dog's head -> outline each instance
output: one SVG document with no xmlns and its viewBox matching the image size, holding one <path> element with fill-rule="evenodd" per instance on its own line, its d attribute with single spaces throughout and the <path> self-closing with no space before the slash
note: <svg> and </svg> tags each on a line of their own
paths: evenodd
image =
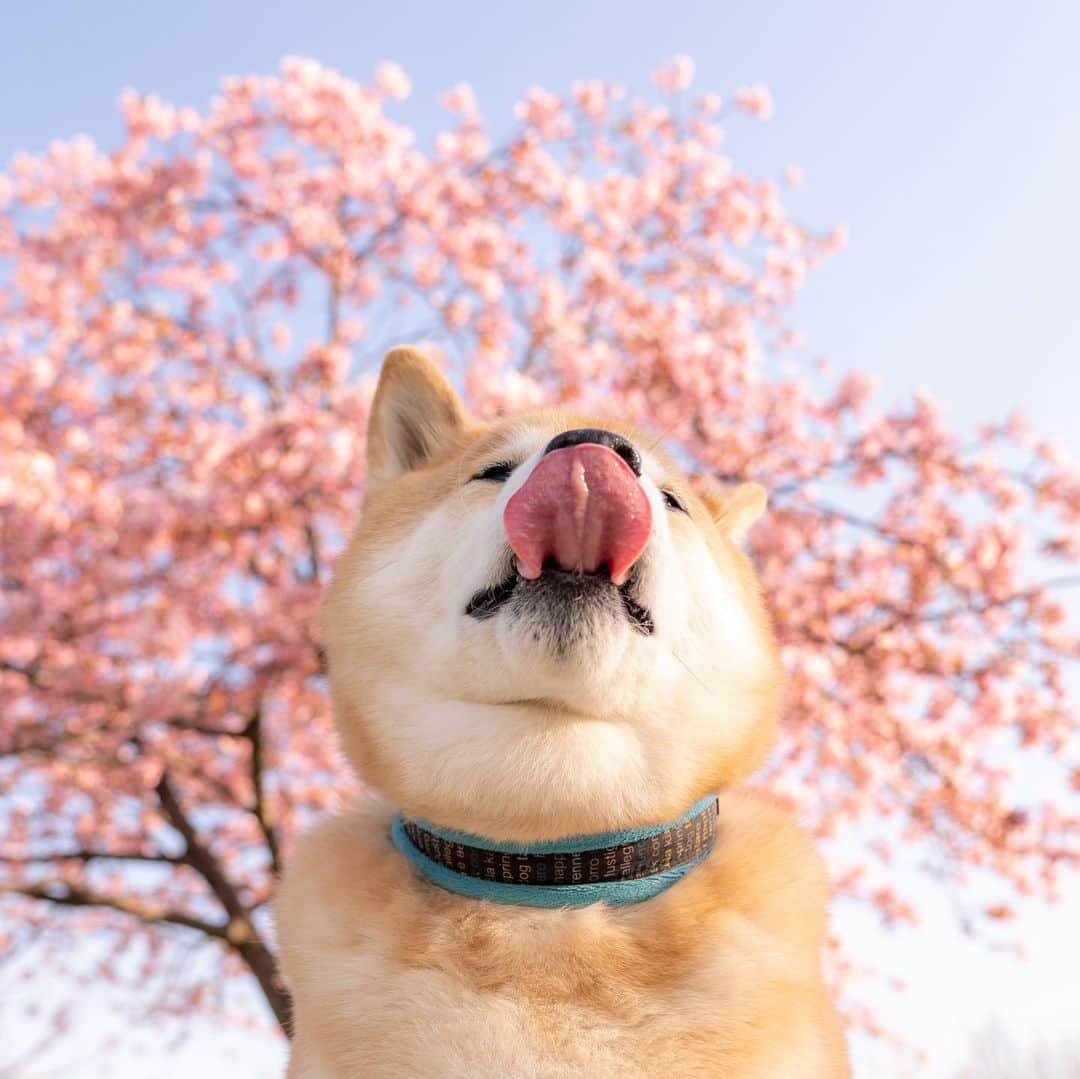
<svg viewBox="0 0 1080 1079">
<path fill-rule="evenodd" d="M 762 489 L 748 483 L 716 498 L 695 495 L 674 461 L 643 433 L 621 423 L 555 411 L 525 415 L 488 425 L 474 424 L 438 368 L 411 349 L 397 349 L 385 360 L 369 423 L 367 488 L 362 523 L 338 564 L 323 614 L 332 692 L 344 748 L 361 776 L 412 815 L 507 841 L 582 833 L 674 818 L 702 795 L 724 788 L 757 767 L 771 742 L 780 679 L 775 646 L 753 571 L 738 542 L 766 505 Z"/>
</svg>

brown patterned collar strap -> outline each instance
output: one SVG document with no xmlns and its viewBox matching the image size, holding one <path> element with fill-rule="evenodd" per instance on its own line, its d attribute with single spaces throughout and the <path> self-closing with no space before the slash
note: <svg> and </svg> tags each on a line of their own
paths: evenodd
<svg viewBox="0 0 1080 1079">
<path fill-rule="evenodd" d="M 548 907 L 577 907 L 600 901 L 617 904 L 642 901 L 660 893 L 705 859 L 715 843 L 718 819 L 718 798 L 709 795 L 672 823 L 526 845 L 499 843 L 397 815 L 391 832 L 396 847 L 429 881 L 459 894 L 521 905 Z"/>
</svg>

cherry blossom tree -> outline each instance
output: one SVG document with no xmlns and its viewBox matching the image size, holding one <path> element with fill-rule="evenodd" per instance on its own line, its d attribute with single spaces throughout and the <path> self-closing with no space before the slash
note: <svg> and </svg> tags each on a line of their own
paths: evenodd
<svg viewBox="0 0 1080 1079">
<path fill-rule="evenodd" d="M 755 479 L 771 490 L 772 510 L 751 538 L 791 679 L 781 742 L 761 783 L 834 847 L 836 888 L 896 921 L 918 912 L 890 858 L 899 849 L 923 852 L 926 871 L 955 883 L 972 927 L 1007 919 L 1015 894 L 1048 893 L 1080 857 L 1080 815 L 1065 791 L 1080 784 L 1076 721 L 1066 696 L 1065 660 L 1078 654 L 1061 599 L 1080 549 L 1080 483 L 1060 451 L 1014 416 L 962 436 L 923 395 L 891 410 L 875 407 L 869 378 L 809 362 L 784 313 L 808 271 L 844 243 L 842 232 L 804 228 L 784 208 L 799 169 L 780 182 L 748 176 L 725 151 L 725 128 L 769 117 L 773 103 L 764 87 L 739 88 L 729 101 L 694 91 L 687 57 L 653 74 L 657 90 L 643 98 L 602 82 L 579 82 L 565 95 L 529 88 L 504 136 L 493 137 L 467 84 L 446 93 L 447 124 L 425 148 L 395 115 L 410 88 L 404 72 L 387 63 L 363 86 L 309 60 L 286 58 L 276 76 L 227 79 L 205 114 L 128 92 L 121 103 L 127 136 L 109 152 L 80 137 L 14 160 L 0 185 L 0 950 L 15 961 L 37 948 L 61 965 L 80 932 L 107 943 L 92 973 L 146 983 L 179 939 L 205 956 L 154 998 L 158 1008 L 219 1010 L 222 979 L 252 977 L 283 1028 L 289 1001 L 275 974 L 269 908 L 275 876 L 297 832 L 350 790 L 330 726 L 314 608 L 363 491 L 363 434 L 376 366 L 387 345 L 413 340 L 442 360 L 481 416 L 551 401 L 628 414 L 667 440 L 704 485 Z"/>
</svg>

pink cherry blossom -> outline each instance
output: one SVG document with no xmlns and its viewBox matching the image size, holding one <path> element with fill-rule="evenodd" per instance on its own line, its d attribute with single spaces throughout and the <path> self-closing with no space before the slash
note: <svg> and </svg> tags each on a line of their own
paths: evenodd
<svg viewBox="0 0 1080 1079">
<path fill-rule="evenodd" d="M 411 82 L 403 70 L 398 64 L 390 62 L 382 62 L 376 69 L 376 82 L 380 89 L 391 99 L 400 101 L 406 99 L 411 92 Z"/>
<path fill-rule="evenodd" d="M 673 93 L 687 89 L 693 81 L 695 70 L 694 61 L 688 56 L 684 54 L 678 54 L 668 64 L 652 72 L 652 81 L 663 90 Z"/>
<path fill-rule="evenodd" d="M 440 101 L 448 110 L 469 116 L 477 112 L 477 103 L 474 91 L 468 83 L 460 82 L 440 97 Z"/>
<path fill-rule="evenodd" d="M 769 120 L 773 114 L 774 105 L 772 95 L 768 87 L 761 84 L 738 88 L 734 95 L 734 99 L 738 105 L 751 115 L 762 120 Z"/>
</svg>

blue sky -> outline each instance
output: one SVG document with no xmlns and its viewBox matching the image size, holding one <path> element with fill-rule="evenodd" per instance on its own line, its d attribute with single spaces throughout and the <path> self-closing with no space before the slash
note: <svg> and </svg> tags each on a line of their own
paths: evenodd
<svg viewBox="0 0 1080 1079">
<path fill-rule="evenodd" d="M 1074 193 L 1080 189 L 1080 5 L 1000 3 L 569 3 L 523 4 L 305 2 L 67 3 L 0 4 L 0 162 L 18 149 L 41 150 L 53 139 L 85 131 L 106 146 L 120 136 L 115 98 L 127 84 L 201 108 L 223 74 L 274 69 L 283 53 L 307 54 L 363 79 L 381 58 L 401 62 L 414 81 L 414 95 L 398 114 L 426 134 L 439 121 L 436 94 L 462 78 L 472 83 L 494 129 L 509 123 L 512 101 L 533 81 L 558 89 L 581 77 L 600 76 L 645 89 L 649 70 L 674 53 L 687 52 L 697 61 L 697 86 L 725 93 L 738 84 L 766 82 L 775 92 L 777 115 L 766 125 L 733 124 L 728 145 L 740 164 L 759 174 L 778 174 L 791 162 L 805 167 L 807 186 L 791 200 L 798 218 L 814 225 L 848 224 L 850 247 L 810 278 L 792 321 L 805 331 L 812 351 L 877 375 L 887 401 L 924 386 L 959 425 L 999 416 L 1017 406 L 1076 453 L 1080 387 L 1079 216 Z M 864 948 L 883 955 L 916 983 L 903 1002 L 890 1005 L 903 1031 L 951 1056 L 973 1028 L 996 1012 L 1013 1016 L 1014 1025 L 1064 1026 L 1063 1001 L 1080 986 L 1062 956 L 1080 945 L 1075 924 L 1080 891 L 1072 889 L 1069 909 L 1024 915 L 1034 957 L 1024 969 L 957 939 L 944 905 L 919 932 L 887 940 L 857 918 L 845 925 Z M 861 1055 L 863 1075 L 884 1076 L 897 1067 L 875 1051 Z M 200 1041 L 208 1060 L 217 1043 L 209 1035 Z"/>
</svg>

